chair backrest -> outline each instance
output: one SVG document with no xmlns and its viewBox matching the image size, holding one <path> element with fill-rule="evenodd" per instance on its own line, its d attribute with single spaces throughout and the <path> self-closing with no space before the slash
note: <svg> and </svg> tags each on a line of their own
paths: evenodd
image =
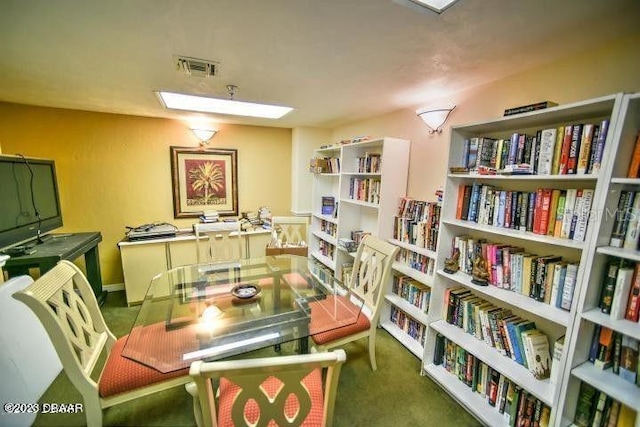
<svg viewBox="0 0 640 427">
<path fill-rule="evenodd" d="M 91 287 L 81 270 L 71 262 L 63 260 L 22 291 L 17 292 L 12 296 L 27 305 L 35 314 L 41 322 L 50 338 L 67 375 L 74 385 L 82 392 L 95 391 L 97 396 L 97 385 L 90 376 L 104 348 L 110 350 L 116 339 L 106 325 Z"/>
<path fill-rule="evenodd" d="M 197 261 L 198 263 L 226 261 L 235 260 L 243 258 L 243 236 L 241 232 L 241 225 L 239 221 L 231 222 L 201 223 L 195 224 Z"/>
<path fill-rule="evenodd" d="M 362 301 L 366 309 L 370 311 L 372 325 L 376 325 L 380 312 L 379 310 L 384 292 L 385 285 L 391 273 L 393 263 L 400 248 L 369 234 L 360 242 L 355 257 L 349 285 L 350 293 Z"/>
<path fill-rule="evenodd" d="M 273 420 L 277 425 L 298 426 L 309 417 L 308 421 L 314 420 L 313 425 L 331 426 L 337 388 L 341 367 L 347 358 L 343 349 L 329 352 L 241 360 L 210 362 L 195 361 L 191 366 L 190 373 L 196 384 L 202 416 L 203 426 L 217 426 L 219 421 L 227 421 L 236 426 L 254 425 L 265 426 Z M 218 402 L 215 401 L 212 378 L 221 378 Z"/>
<path fill-rule="evenodd" d="M 298 244 L 301 242 L 307 242 L 307 231 L 309 222 L 307 217 L 274 216 L 272 219 L 272 228 L 276 231 L 278 240 L 280 240 L 284 244 Z"/>
</svg>

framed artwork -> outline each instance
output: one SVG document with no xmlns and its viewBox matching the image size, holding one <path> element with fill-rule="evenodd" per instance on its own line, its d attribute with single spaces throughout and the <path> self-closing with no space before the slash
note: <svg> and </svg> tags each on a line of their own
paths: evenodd
<svg viewBox="0 0 640 427">
<path fill-rule="evenodd" d="M 237 165 L 237 149 L 206 149 L 186 147 L 175 147 L 171 146 L 171 164 L 173 191 L 174 218 L 199 217 L 205 210 L 216 210 L 222 216 L 238 216 Z"/>
</svg>

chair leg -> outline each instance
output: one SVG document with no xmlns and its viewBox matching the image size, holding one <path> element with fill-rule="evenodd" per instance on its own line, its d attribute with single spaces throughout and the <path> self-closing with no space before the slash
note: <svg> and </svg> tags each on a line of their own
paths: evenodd
<svg viewBox="0 0 640 427">
<path fill-rule="evenodd" d="M 368 350 L 369 354 L 371 367 L 373 371 L 377 371 L 377 367 L 375 355 L 375 332 L 374 334 L 370 334 L 368 338 L 369 348 Z"/>
<path fill-rule="evenodd" d="M 84 408 L 86 415 L 87 427 L 102 427 L 103 423 L 103 411 L 99 399 L 96 395 L 95 397 L 89 397 L 84 399 Z"/>
<path fill-rule="evenodd" d="M 196 384 L 194 382 L 190 382 L 185 385 L 187 392 L 192 396 L 193 400 L 193 407 L 194 417 L 196 422 L 196 426 L 201 427 L 203 425 L 201 408 Z"/>
</svg>

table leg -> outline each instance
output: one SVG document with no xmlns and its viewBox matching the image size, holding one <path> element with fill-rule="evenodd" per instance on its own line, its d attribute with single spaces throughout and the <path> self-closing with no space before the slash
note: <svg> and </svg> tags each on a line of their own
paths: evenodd
<svg viewBox="0 0 640 427">
<path fill-rule="evenodd" d="M 98 247 L 97 245 L 87 251 L 84 256 L 87 273 L 87 278 L 91 285 L 99 305 L 102 306 L 106 300 L 107 292 L 102 290 L 102 283 Z"/>
<path fill-rule="evenodd" d="M 298 350 L 299 354 L 308 354 L 309 352 L 309 348 L 308 337 L 304 336 L 306 337 L 303 337 L 299 338 L 299 346 Z"/>
</svg>

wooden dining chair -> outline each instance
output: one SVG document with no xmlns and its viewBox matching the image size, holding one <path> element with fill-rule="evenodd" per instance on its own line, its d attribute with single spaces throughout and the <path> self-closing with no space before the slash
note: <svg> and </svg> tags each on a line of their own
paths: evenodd
<svg viewBox="0 0 640 427">
<path fill-rule="evenodd" d="M 194 408 L 198 427 L 225 426 L 315 426 L 330 427 L 333 422 L 333 414 L 340 372 L 347 355 L 342 349 L 330 352 L 227 361 L 207 362 L 198 361 L 191 364 L 190 374 L 196 385 L 189 390 L 194 396 Z M 219 387 L 216 393 L 213 386 L 212 379 L 219 379 Z"/>
<path fill-rule="evenodd" d="M 376 371 L 377 367 L 375 356 L 375 341 L 385 285 L 389 279 L 393 263 L 399 248 L 374 236 L 369 235 L 364 238 L 359 245 L 355 257 L 347 295 L 332 295 L 323 300 L 310 302 L 311 316 L 310 330 L 314 351 L 323 351 L 342 346 L 347 343 L 364 338 L 368 338 L 368 351 L 372 370 Z M 353 321 L 356 316 L 358 321 Z"/>
<path fill-rule="evenodd" d="M 281 216 L 274 216 L 272 219 L 272 227 L 276 232 L 278 240 L 283 244 L 298 245 L 303 242 L 307 242 L 307 231 L 309 222 L 307 217 Z"/>
<path fill-rule="evenodd" d="M 24 289 L 13 294 L 13 297 L 27 305 L 35 314 L 46 331 L 62 364 L 63 369 L 71 382 L 82 395 L 84 402 L 84 409 L 88 426 L 102 426 L 103 409 L 169 388 L 188 383 L 190 379 L 187 368 L 169 373 L 163 373 L 124 357 L 122 352 L 128 336 L 116 339 L 112 332 L 108 329 L 90 285 L 81 270 L 70 261 L 60 261 L 56 266 Z M 101 368 L 97 368 L 102 353 L 106 353 L 106 360 Z M 100 369 L 97 382 L 92 375 L 96 369 Z"/>
<path fill-rule="evenodd" d="M 231 222 L 201 223 L 194 224 L 196 240 L 197 263 L 216 262 L 235 260 L 243 258 L 241 224 L 237 221 Z"/>
</svg>

